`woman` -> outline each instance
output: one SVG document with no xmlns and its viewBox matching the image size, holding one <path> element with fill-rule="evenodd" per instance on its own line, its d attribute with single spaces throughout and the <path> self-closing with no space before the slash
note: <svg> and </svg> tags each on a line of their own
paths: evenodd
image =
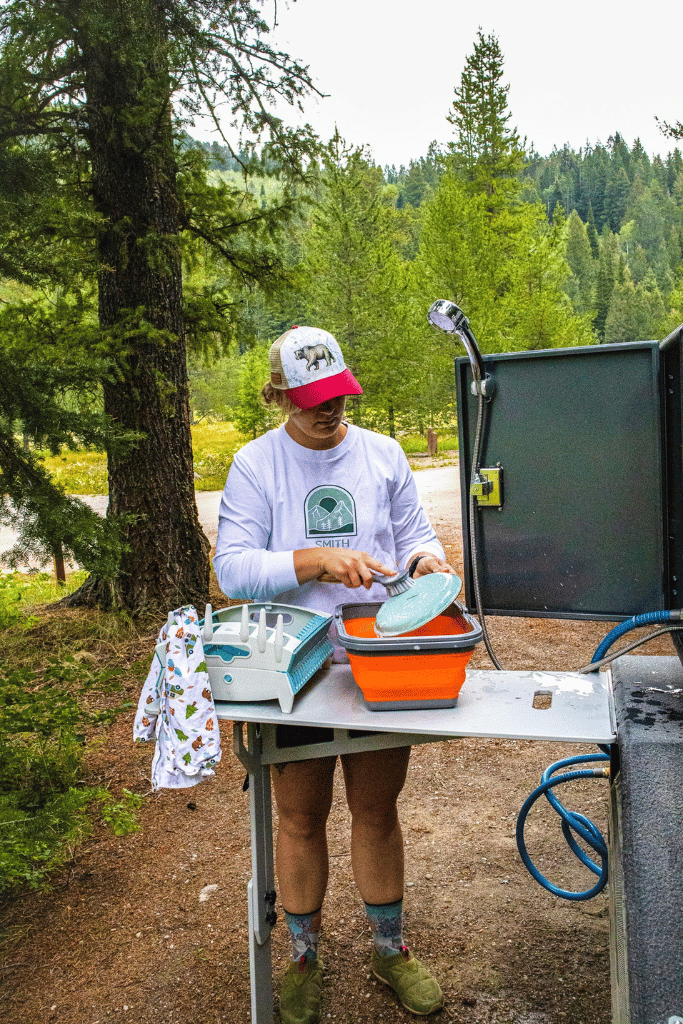
<svg viewBox="0 0 683 1024">
<path fill-rule="evenodd" d="M 221 501 L 214 567 L 222 590 L 231 598 L 272 600 L 331 613 L 340 602 L 385 600 L 386 590 L 372 579 L 372 572 L 390 575 L 407 566 L 414 577 L 452 570 L 420 504 L 412 474 L 401 448 L 394 440 L 356 427 L 344 421 L 345 396 L 362 394 L 362 389 L 346 366 L 339 345 L 328 331 L 296 326 L 281 336 L 270 349 L 271 380 L 262 391 L 267 402 L 276 402 L 287 418 L 285 423 L 237 451 Z M 406 778 L 411 747 L 343 755 L 341 760 L 352 823 L 351 864 L 374 936 L 372 973 L 395 990 L 404 1007 L 417 1014 L 429 1014 L 444 1005 L 440 987 L 403 944 L 402 905 L 404 874 L 403 844 L 396 803 Z M 317 954 L 321 912 L 328 876 L 326 824 L 331 805 L 336 756 L 279 765 L 271 774 L 279 820 L 276 861 L 280 894 L 292 940 L 292 959 L 279 994 L 282 1024 L 312 1024 L 320 1018 L 323 965 Z M 332 635 L 336 661 L 347 658 Z"/>
</svg>

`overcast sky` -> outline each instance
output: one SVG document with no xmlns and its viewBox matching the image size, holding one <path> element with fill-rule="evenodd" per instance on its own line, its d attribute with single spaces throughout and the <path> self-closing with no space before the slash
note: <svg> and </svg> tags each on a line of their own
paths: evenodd
<svg viewBox="0 0 683 1024">
<path fill-rule="evenodd" d="M 619 130 L 630 146 L 638 136 L 649 154 L 666 153 L 676 144 L 662 136 L 655 123 L 655 115 L 668 122 L 683 121 L 680 43 L 683 16 L 677 0 L 650 0 L 645 4 L 609 4 L 602 0 L 579 0 L 558 6 L 543 0 L 486 0 L 466 6 L 450 0 L 424 0 L 418 3 L 382 0 L 278 0 L 278 25 L 270 40 L 307 65 L 317 85 L 329 98 L 309 101 L 305 115 L 325 141 L 332 136 L 336 122 L 344 139 L 355 144 L 368 143 L 378 164 L 401 164 L 425 154 L 430 141 L 448 142 L 452 129 L 445 119 L 466 57 L 472 51 L 478 28 L 497 35 L 505 59 L 504 79 L 509 85 L 510 122 L 543 156 L 567 142 L 574 148 L 602 141 Z M 267 3 L 264 12 L 270 21 L 274 9 Z"/>
</svg>

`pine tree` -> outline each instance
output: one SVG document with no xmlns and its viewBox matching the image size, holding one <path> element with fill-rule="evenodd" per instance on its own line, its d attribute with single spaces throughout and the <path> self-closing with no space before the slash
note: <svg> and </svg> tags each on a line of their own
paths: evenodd
<svg viewBox="0 0 683 1024">
<path fill-rule="evenodd" d="M 105 417 L 137 438 L 131 448 L 108 446 L 109 514 L 122 521 L 124 546 L 117 577 L 105 580 L 95 572 L 76 599 L 116 604 L 133 612 L 205 600 L 208 588 L 208 543 L 200 527 L 195 506 L 186 363 L 187 312 L 183 301 L 182 260 L 195 239 L 214 245 L 233 280 L 275 286 L 284 273 L 271 241 L 272 235 L 296 207 L 296 198 L 285 182 L 303 178 L 302 160 L 316 148 L 308 131 L 292 132 L 268 108 L 278 95 L 295 104 L 311 84 L 306 69 L 269 46 L 257 4 L 226 5 L 221 0 L 158 2 L 154 0 L 103 0 L 96 4 L 67 0 L 12 0 L 0 11 L 0 139 L 5 148 L 39 149 L 66 167 L 76 209 L 66 234 L 56 206 L 51 209 L 61 267 L 82 250 L 97 288 L 97 315 L 102 346 L 117 351 L 118 377 L 101 377 Z M 278 202 L 264 211 L 243 190 L 206 183 L 206 155 L 187 149 L 182 121 L 174 115 L 173 100 L 186 116 L 205 108 L 218 126 L 215 103 L 227 100 L 233 115 L 228 131 L 236 136 L 244 128 L 255 144 L 263 137 L 268 141 L 267 158 L 280 167 L 285 180 Z M 209 292 L 195 297 L 194 316 L 217 324 L 230 302 Z M 239 159 L 241 146 L 222 136 L 232 157 Z M 49 283 L 54 284 L 62 271 L 44 268 Z M 75 227 L 81 231 L 80 249 L 70 241 Z"/>
<path fill-rule="evenodd" d="M 605 196 L 605 210 L 608 224 L 611 230 L 616 233 L 620 229 L 626 213 L 631 187 L 627 174 L 623 166 L 620 162 L 611 166 Z"/>
<path fill-rule="evenodd" d="M 509 85 L 502 84 L 503 72 L 503 56 L 495 34 L 484 37 L 480 29 L 472 53 L 467 58 L 448 118 L 455 130 L 456 140 L 448 145 L 453 166 L 474 193 L 487 193 L 492 211 L 497 204 L 496 195 L 519 191 L 518 175 L 524 163 L 524 155 L 517 132 L 508 126 L 511 116 L 508 106 Z"/>
<path fill-rule="evenodd" d="M 400 261 L 398 253 L 404 240 L 400 230 L 400 216 L 391 201 L 393 186 L 384 186 L 381 169 L 372 165 L 364 149 L 347 146 L 337 132 L 324 156 L 319 199 L 313 214 L 310 230 L 304 242 L 304 266 L 307 276 L 305 292 L 308 321 L 331 331 L 340 343 L 348 363 L 364 388 L 364 398 L 352 402 L 352 416 L 359 423 L 370 400 L 388 392 L 392 378 L 391 367 L 379 355 L 388 335 L 392 301 L 392 289 Z M 394 379 L 397 400 L 402 383 Z M 375 371 L 383 366 L 383 375 Z"/>
<path fill-rule="evenodd" d="M 609 155 L 603 146 L 597 145 L 586 154 L 582 171 L 582 193 L 586 196 L 587 202 L 592 208 L 597 232 L 601 232 L 605 219 L 605 197 L 607 178 L 610 161 Z M 583 211 L 579 210 L 581 217 L 585 217 Z"/>
<path fill-rule="evenodd" d="M 647 187 L 643 187 L 639 195 L 630 205 L 628 213 L 629 219 L 633 221 L 633 239 L 640 244 L 653 262 L 660 252 L 664 244 L 665 235 L 667 210 L 664 201 L 664 197 L 660 195 L 655 197 L 651 189 Z"/>
<path fill-rule="evenodd" d="M 417 273 L 428 293 L 449 297 L 462 307 L 474 325 L 483 352 L 579 343 L 591 339 L 586 321 L 573 315 L 563 287 L 569 272 L 564 257 L 564 230 L 559 222 L 549 226 L 544 205 L 522 202 L 521 174 L 524 158 L 517 133 L 508 129 L 507 87 L 501 84 L 503 59 L 496 37 L 479 35 L 472 54 L 467 60 L 449 119 L 456 129 L 456 139 L 450 146 L 449 166 L 429 201 L 423 204 L 424 218 Z"/>
<path fill-rule="evenodd" d="M 587 226 L 587 233 L 593 259 L 599 259 L 599 243 L 595 220 L 591 203 L 589 203 L 588 219 Z"/>
<path fill-rule="evenodd" d="M 674 139 L 683 139 L 683 123 L 677 122 L 670 124 L 656 117 L 655 120 L 656 120 L 661 131 L 666 137 Z"/>
<path fill-rule="evenodd" d="M 668 191 L 672 194 L 677 177 L 683 170 L 683 157 L 677 147 L 674 151 L 668 154 L 666 161 Z"/>
<path fill-rule="evenodd" d="M 623 167 L 629 182 L 633 181 L 633 171 L 631 165 L 631 154 L 628 147 L 620 133 L 618 132 L 608 138 L 607 144 L 611 151 L 612 159 L 614 165 Z"/>
<path fill-rule="evenodd" d="M 69 496 L 51 480 L 42 463 L 41 453 L 46 450 L 55 456 L 63 447 L 129 451 L 134 438 L 123 436 L 99 410 L 93 399 L 103 378 L 117 379 L 117 362 L 103 347 L 93 322 L 83 324 L 83 305 L 66 298 L 52 297 L 50 303 L 39 298 L 16 305 L 6 304 L 0 311 L 0 340 L 4 365 L 0 380 L 0 520 L 11 524 L 17 532 L 17 542 L 6 558 L 11 567 L 32 558 L 42 562 L 53 559 L 72 558 L 107 581 L 115 575 L 121 554 L 123 523 L 112 516 L 104 521 L 83 502 Z M 81 344 L 73 345 L 77 333 Z"/>
<path fill-rule="evenodd" d="M 660 292 L 653 277 L 646 281 L 634 285 L 627 273 L 623 282 L 615 284 L 611 297 L 605 327 L 605 343 L 654 340 L 661 336 L 663 323 L 665 319 L 665 306 Z"/>
<path fill-rule="evenodd" d="M 593 288 L 595 273 L 595 266 L 587 229 L 574 209 L 568 219 L 567 230 L 566 253 L 567 262 L 572 272 L 572 280 L 568 289 L 575 311 L 585 314 L 591 310 L 593 303 Z"/>
<path fill-rule="evenodd" d="M 433 197 L 425 206 L 423 230 L 416 271 L 420 277 L 422 292 L 452 298 L 467 313 L 483 352 L 492 352 L 591 343 L 590 329 L 584 318 L 574 315 L 563 288 L 570 271 L 564 259 L 564 230 L 548 223 L 542 204 L 520 204 L 511 216 L 505 209 L 491 218 L 487 195 L 471 196 L 459 176 L 451 172 L 443 176 Z"/>
<path fill-rule="evenodd" d="M 548 220 L 552 220 L 557 208 L 563 208 L 562 193 L 559 182 L 556 180 L 551 197 L 548 202 L 547 211 Z"/>
<path fill-rule="evenodd" d="M 414 208 L 418 208 L 428 192 L 428 186 L 426 181 L 421 163 L 417 161 L 411 161 L 407 175 L 403 183 L 402 192 L 405 202 L 410 203 Z"/>
<path fill-rule="evenodd" d="M 269 374 L 268 349 L 262 345 L 256 345 L 242 357 L 237 386 L 237 403 L 233 417 L 233 423 L 242 434 L 255 438 L 274 426 L 277 417 L 275 411 L 265 405 L 261 398 L 261 390 Z"/>
<path fill-rule="evenodd" d="M 601 238 L 600 247 L 600 254 L 596 277 L 596 311 L 593 321 L 593 326 L 601 342 L 605 340 L 605 326 L 609 310 L 611 297 L 615 284 L 616 270 L 615 239 L 605 224 Z"/>
</svg>

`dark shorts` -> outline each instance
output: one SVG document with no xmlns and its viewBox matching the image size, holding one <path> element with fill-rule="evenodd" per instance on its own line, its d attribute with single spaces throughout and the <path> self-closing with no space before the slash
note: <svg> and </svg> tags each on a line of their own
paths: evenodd
<svg viewBox="0 0 683 1024">
<path fill-rule="evenodd" d="M 329 742 L 334 739 L 334 730 L 330 728 L 300 726 L 296 725 L 280 725 L 276 726 L 276 744 L 278 748 L 288 748 L 311 744 Z"/>
<path fill-rule="evenodd" d="M 279 724 L 276 728 L 276 744 L 279 749 L 305 745 L 329 742 L 334 739 L 334 730 L 330 728 L 293 725 Z M 349 730 L 349 736 L 353 738 L 362 736 L 375 735 L 374 731 L 366 730 Z"/>
</svg>

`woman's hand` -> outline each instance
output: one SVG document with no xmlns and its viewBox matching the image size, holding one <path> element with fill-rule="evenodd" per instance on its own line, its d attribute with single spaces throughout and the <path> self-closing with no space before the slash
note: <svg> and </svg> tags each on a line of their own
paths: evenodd
<svg viewBox="0 0 683 1024">
<path fill-rule="evenodd" d="M 428 574 L 439 572 L 456 574 L 455 570 L 451 565 L 432 554 L 427 553 L 422 556 L 417 564 L 413 577 L 415 579 Z"/>
<path fill-rule="evenodd" d="M 395 575 L 398 569 L 388 567 L 365 552 L 342 548 L 315 547 L 308 549 L 301 549 L 294 552 L 294 566 L 298 582 L 303 584 L 314 579 L 329 583 L 340 583 L 352 589 L 362 586 L 369 590 L 374 581 L 372 572 L 390 576 Z"/>
</svg>

